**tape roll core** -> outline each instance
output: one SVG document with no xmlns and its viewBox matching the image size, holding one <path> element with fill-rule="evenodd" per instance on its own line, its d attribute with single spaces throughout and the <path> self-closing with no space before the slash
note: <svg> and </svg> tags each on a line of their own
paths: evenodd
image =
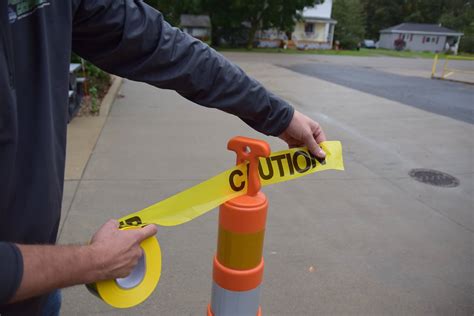
<svg viewBox="0 0 474 316">
<path fill-rule="evenodd" d="M 120 288 L 124 289 L 130 289 L 135 287 L 139 285 L 143 280 L 146 272 L 145 257 L 145 253 L 143 253 L 134 269 L 132 271 L 128 277 L 115 279 L 115 281 Z"/>
</svg>

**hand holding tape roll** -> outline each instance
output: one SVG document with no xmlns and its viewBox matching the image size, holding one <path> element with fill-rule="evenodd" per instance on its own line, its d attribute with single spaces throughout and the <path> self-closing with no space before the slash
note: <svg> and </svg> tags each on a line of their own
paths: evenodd
<svg viewBox="0 0 474 316">
<path fill-rule="evenodd" d="M 128 308 L 139 304 L 149 297 L 156 287 L 159 281 L 161 274 L 161 251 L 160 246 L 156 237 L 149 237 L 141 242 L 140 245 L 144 253 L 131 273 L 127 277 L 112 280 L 108 280 L 86 285 L 89 291 L 110 305 L 117 308 Z M 128 227 L 122 229 L 141 229 L 138 227 Z"/>
<path fill-rule="evenodd" d="M 245 194 L 247 190 L 247 163 L 242 163 L 223 172 L 216 176 L 186 190 L 139 211 L 119 219 L 121 229 L 136 229 L 149 224 L 154 224 L 164 226 L 176 226 L 187 222 L 217 207 L 224 202 Z M 127 278 L 98 282 L 87 286 L 89 290 L 110 305 L 117 308 L 127 308 L 141 303 L 151 294 L 158 283 L 161 273 L 161 251 L 157 238 L 152 236 L 141 243 L 144 255 L 137 266 Z M 342 144 L 338 141 L 327 141 L 320 144 L 321 148 L 327 153 L 324 161 L 320 161 L 305 148 L 295 148 L 273 153 L 268 158 L 260 158 L 259 165 L 259 174 L 262 187 L 298 178 L 316 172 L 327 170 L 344 170 L 342 151 Z"/>
</svg>

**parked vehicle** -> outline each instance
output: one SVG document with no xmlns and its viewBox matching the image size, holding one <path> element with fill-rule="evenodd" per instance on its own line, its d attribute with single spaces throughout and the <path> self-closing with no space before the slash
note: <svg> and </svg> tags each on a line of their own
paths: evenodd
<svg viewBox="0 0 474 316">
<path fill-rule="evenodd" d="M 364 48 L 371 49 L 376 49 L 376 44 L 374 40 L 370 40 L 366 39 L 361 42 L 361 46 Z"/>
</svg>

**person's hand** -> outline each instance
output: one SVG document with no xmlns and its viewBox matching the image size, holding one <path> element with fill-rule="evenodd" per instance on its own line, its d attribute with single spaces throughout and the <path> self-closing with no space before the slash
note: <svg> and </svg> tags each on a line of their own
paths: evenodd
<svg viewBox="0 0 474 316">
<path fill-rule="evenodd" d="M 94 281 L 121 278 L 128 276 L 138 262 L 143 253 L 139 245 L 141 241 L 149 237 L 154 236 L 157 232 L 157 227 L 154 225 L 149 225 L 139 229 L 121 230 L 118 229 L 118 222 L 115 220 L 110 220 L 105 224 L 95 233 L 89 246 L 92 251 L 95 264 Z"/>
<path fill-rule="evenodd" d="M 319 124 L 310 118 L 297 111 L 295 111 L 292 119 L 288 127 L 282 134 L 278 136 L 288 144 L 290 148 L 307 146 L 310 152 L 317 157 L 322 159 L 325 158 L 326 154 L 320 147 L 318 144 L 326 140 L 326 137 L 322 129 Z"/>
</svg>

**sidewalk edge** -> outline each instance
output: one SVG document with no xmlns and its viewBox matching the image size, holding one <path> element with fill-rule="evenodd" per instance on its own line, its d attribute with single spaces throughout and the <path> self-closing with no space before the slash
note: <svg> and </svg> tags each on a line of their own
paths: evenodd
<svg viewBox="0 0 474 316">
<path fill-rule="evenodd" d="M 100 114 L 99 116 L 105 117 L 109 114 L 111 107 L 115 100 L 121 87 L 123 82 L 123 78 L 116 76 L 112 76 L 112 80 L 113 82 L 107 93 L 103 99 L 101 103 L 100 110 Z"/>
</svg>

